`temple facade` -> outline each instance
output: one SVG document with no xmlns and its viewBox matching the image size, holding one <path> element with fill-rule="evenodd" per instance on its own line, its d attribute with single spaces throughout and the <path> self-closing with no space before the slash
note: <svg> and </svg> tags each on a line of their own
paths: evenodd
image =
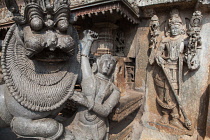
<svg viewBox="0 0 210 140">
<path fill-rule="evenodd" d="M 116 60 L 116 67 L 112 77 L 114 85 L 120 90 L 120 97 L 119 101 L 107 118 L 109 123 L 108 140 L 171 140 L 206 140 L 210 139 L 210 106 L 209 93 L 210 75 L 209 71 L 210 59 L 210 39 L 208 38 L 210 35 L 210 1 L 206 0 L 71 0 L 70 9 L 71 15 L 71 22 L 77 31 L 80 40 L 83 38 L 84 30 L 90 30 L 95 32 L 98 36 L 97 40 L 93 40 L 88 58 L 94 70 L 94 63 L 97 59 L 106 54 L 112 55 Z M 8 10 L 4 1 L 0 1 L 0 45 L 1 51 L 6 34 L 15 21 L 13 20 L 14 14 Z M 73 117 L 78 107 L 75 103 L 68 101 L 66 106 L 60 113 L 57 119 L 67 124 L 65 128 L 72 130 L 71 126 L 67 123 L 69 118 Z M 0 130 L 0 139 L 5 140 L 13 140 L 17 139 L 14 134 L 10 134 L 10 130 L 6 131 Z M 25 4 L 23 0 L 16 0 L 19 8 L 20 13 L 24 15 Z M 75 84 L 75 88 L 78 92 L 82 90 L 81 84 Z M 3 76 L 1 71 L 1 79 L 0 83 L 4 84 Z"/>
</svg>

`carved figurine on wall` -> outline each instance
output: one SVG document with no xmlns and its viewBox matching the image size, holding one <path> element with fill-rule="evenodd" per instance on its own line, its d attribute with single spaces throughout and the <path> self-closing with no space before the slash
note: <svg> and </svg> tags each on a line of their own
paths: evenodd
<svg viewBox="0 0 210 140">
<path fill-rule="evenodd" d="M 200 54 L 201 46 L 202 44 L 200 35 L 202 20 L 202 15 L 200 11 L 195 11 L 193 14 L 193 15 L 190 22 L 190 29 L 188 33 L 189 37 L 189 42 L 187 47 L 186 56 L 188 67 L 191 70 L 195 70 L 199 68 L 200 66 Z"/>
<path fill-rule="evenodd" d="M 161 108 L 163 115 L 159 123 L 166 124 L 170 124 L 182 130 L 183 126 L 180 122 L 180 110 L 185 120 L 184 124 L 186 128 L 190 130 L 192 125 L 191 122 L 187 116 L 186 112 L 182 105 L 181 100 L 180 102 L 179 95 L 183 93 L 181 89 L 182 85 L 182 78 L 183 64 L 185 57 L 189 57 L 192 52 L 185 44 L 187 36 L 186 36 L 181 18 L 180 18 L 178 10 L 174 9 L 171 13 L 171 16 L 169 20 L 169 36 L 164 37 L 157 48 L 156 52 L 155 59 L 157 63 L 161 68 L 155 75 L 154 80 L 156 86 L 157 98 L 157 102 Z M 190 69 L 194 67 L 198 68 L 197 63 L 198 59 L 193 59 L 189 59 L 188 64 L 189 62 L 191 67 L 187 67 Z M 198 47 L 200 43 L 196 42 L 197 45 L 194 50 L 195 54 L 196 54 L 199 47 Z M 185 50 L 189 51 L 185 54 Z M 193 66 L 194 64 L 197 66 Z M 195 38 L 198 40 L 200 39 Z M 191 40 L 191 35 L 190 38 Z"/>
<path fill-rule="evenodd" d="M 150 48 L 149 62 L 152 66 L 153 65 L 155 61 L 155 57 L 157 46 L 158 41 L 157 40 L 158 35 L 159 37 L 160 31 L 159 18 L 155 15 L 151 18 L 150 27 L 150 38 L 151 36 L 150 41 L 150 45 L 149 50 Z"/>
<path fill-rule="evenodd" d="M 109 125 L 107 116 L 111 113 L 112 110 L 119 101 L 120 96 L 120 92 L 117 87 L 113 84 L 113 80 L 112 75 L 115 69 L 116 61 L 113 56 L 109 54 L 105 54 L 97 58 L 97 62 L 94 64 L 92 70 L 90 65 L 89 58 L 90 49 L 92 42 L 94 39 L 94 32 L 87 30 L 84 33 L 85 37 L 81 42 L 82 46 L 81 59 L 81 65 L 83 78 L 82 79 L 82 92 L 78 92 L 73 95 L 71 99 L 80 104 L 80 106 L 73 122 L 70 127 L 70 129 L 74 135 L 77 140 L 107 140 L 108 138 Z"/>
<path fill-rule="evenodd" d="M 51 4 L 50 0 L 25 0 L 25 8 L 24 17 L 20 13 L 17 4 L 15 0 L 6 0 L 7 8 L 13 13 L 16 24 L 13 25 L 8 32 L 4 41 L 2 52 L 2 71 L 4 75 L 5 85 L 4 84 L 5 91 L 0 93 L 0 127 L 11 127 L 12 131 L 20 137 L 43 139 L 53 139 L 51 140 L 64 139 L 68 140 L 75 139 L 69 130 L 65 129 L 63 125 L 54 119 L 62 109 L 67 101 L 74 93 L 74 88 L 78 75 L 78 70 L 80 67 L 77 57 L 78 51 L 77 41 L 78 43 L 77 33 L 71 24 L 70 17 L 70 2 L 67 0 L 54 0 Z"/>
</svg>

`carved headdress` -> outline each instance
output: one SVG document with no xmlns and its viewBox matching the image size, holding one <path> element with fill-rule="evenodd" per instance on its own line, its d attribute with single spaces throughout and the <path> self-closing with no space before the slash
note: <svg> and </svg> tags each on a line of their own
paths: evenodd
<svg viewBox="0 0 210 140">
<path fill-rule="evenodd" d="M 177 9 L 173 9 L 170 14 L 169 25 L 169 26 L 176 25 L 182 25 L 182 21 L 179 15 L 179 11 Z"/>
<path fill-rule="evenodd" d="M 7 6 L 9 10 L 13 13 L 14 17 L 14 21 L 15 20 L 17 24 L 24 24 L 32 22 L 32 28 L 35 30 L 39 30 L 44 26 L 42 25 L 46 25 L 46 27 L 51 28 L 55 25 L 56 25 L 58 21 L 63 20 L 70 21 L 70 1 L 68 0 L 24 0 L 25 4 L 25 7 L 24 16 L 20 14 L 17 4 L 15 0 L 7 0 L 6 3 Z"/>
</svg>

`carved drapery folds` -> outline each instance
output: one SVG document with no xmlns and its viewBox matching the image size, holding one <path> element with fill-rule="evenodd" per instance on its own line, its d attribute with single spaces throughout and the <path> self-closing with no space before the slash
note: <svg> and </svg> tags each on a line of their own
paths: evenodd
<svg viewBox="0 0 210 140">
<path fill-rule="evenodd" d="M 194 12 L 190 23 L 190 27 L 188 32 L 188 36 L 186 35 L 183 22 L 181 18 L 177 9 L 171 11 L 169 20 L 168 21 L 168 27 L 169 31 L 165 32 L 165 36 L 161 38 L 163 40 L 158 39 L 160 34 L 159 18 L 155 15 L 151 18 L 150 29 L 150 49 L 149 62 L 152 66 L 156 62 L 154 73 L 154 80 L 157 96 L 156 101 L 162 113 L 162 117 L 159 121 L 160 124 L 169 125 L 178 129 L 186 129 L 185 131 L 192 129 L 192 124 L 189 118 L 189 114 L 186 113 L 186 108 L 183 107 L 182 99 L 180 99 L 180 95 L 182 95 L 183 75 L 183 71 L 184 63 L 186 63 L 188 67 L 188 70 L 193 70 L 198 69 L 200 64 L 199 60 L 201 45 L 201 39 L 200 35 L 202 15 L 199 11 Z"/>
</svg>

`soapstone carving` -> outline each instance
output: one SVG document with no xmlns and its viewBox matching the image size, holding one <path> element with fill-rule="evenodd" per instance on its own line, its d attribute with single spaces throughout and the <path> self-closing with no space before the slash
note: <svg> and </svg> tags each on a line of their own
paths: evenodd
<svg viewBox="0 0 210 140">
<path fill-rule="evenodd" d="M 158 104 L 161 108 L 162 114 L 163 114 L 161 119 L 159 122 L 162 124 L 169 124 L 177 128 L 181 129 L 186 128 L 191 131 L 192 127 L 191 121 L 186 113 L 186 111 L 182 104 L 182 102 L 179 95 L 183 94 L 182 91 L 183 65 L 183 62 L 186 62 L 189 70 L 194 70 L 199 68 L 199 53 L 201 42 L 200 34 L 201 17 L 202 17 L 200 12 L 196 11 L 193 15 L 191 22 L 191 26 L 189 34 L 189 41 L 190 42 L 186 43 L 187 37 L 184 28 L 182 20 L 177 9 L 173 9 L 171 13 L 170 18 L 168 22 L 169 30 L 168 34 L 161 40 L 157 47 L 157 40 L 159 29 L 159 25 L 157 16 L 153 16 L 151 22 L 150 28 L 151 36 L 151 47 L 152 49 L 149 60 L 150 64 L 154 64 L 154 57 L 160 69 L 155 71 L 157 72 L 154 77 L 154 81 L 156 86 L 157 97 L 156 99 Z M 182 124 L 180 118 L 182 114 L 184 118 L 184 127 Z"/>
<path fill-rule="evenodd" d="M 189 37 L 189 42 L 187 48 L 187 52 L 186 52 L 188 68 L 191 70 L 195 70 L 199 68 L 200 66 L 200 54 L 201 46 L 202 44 L 200 35 L 202 20 L 202 16 L 200 11 L 195 11 L 193 14 L 193 15 L 190 22 L 190 29 L 188 33 Z"/>
<path fill-rule="evenodd" d="M 154 64 L 155 60 L 155 56 L 157 47 L 157 42 L 158 44 L 157 38 L 159 35 L 160 31 L 159 27 L 160 29 L 159 21 L 159 17 L 158 19 L 157 15 L 155 15 L 151 18 L 150 27 L 150 37 L 151 35 L 150 40 L 150 51 L 149 62 L 151 65 Z"/>
<path fill-rule="evenodd" d="M 5 88 L 4 92 L 0 94 L 1 105 L 0 109 L 1 127 L 11 127 L 12 131 L 20 137 L 43 139 L 63 139 L 70 140 L 75 138 L 69 130 L 65 129 L 63 125 L 54 119 L 62 109 L 69 98 L 74 94 L 74 87 L 77 80 L 78 74 L 80 67 L 77 55 L 78 53 L 78 43 L 77 33 L 71 24 L 70 17 L 70 2 L 66 0 L 56 0 L 52 2 L 49 0 L 25 0 L 25 5 L 24 17 L 20 13 L 17 4 L 15 0 L 7 0 L 6 3 L 7 7 L 13 14 L 15 23 L 8 32 L 4 41 L 2 52 L 2 71 L 4 76 L 5 84 L 2 88 Z"/>
<path fill-rule="evenodd" d="M 112 55 L 108 54 L 103 55 L 98 58 L 95 64 L 94 63 L 92 69 L 89 60 L 89 55 L 92 42 L 96 39 L 97 34 L 87 29 L 84 33 L 84 37 L 81 43 L 82 47 L 81 56 L 81 67 L 83 76 L 81 85 L 82 87 L 82 92 L 76 92 L 71 98 L 80 105 L 74 120 L 70 128 L 76 139 L 77 140 L 103 140 L 108 139 L 109 125 L 107 116 L 112 112 L 112 110 L 118 102 L 120 97 L 120 92 L 118 88 L 113 84 L 113 79 L 112 75 L 114 71 L 116 63 L 115 59 Z"/>
</svg>

